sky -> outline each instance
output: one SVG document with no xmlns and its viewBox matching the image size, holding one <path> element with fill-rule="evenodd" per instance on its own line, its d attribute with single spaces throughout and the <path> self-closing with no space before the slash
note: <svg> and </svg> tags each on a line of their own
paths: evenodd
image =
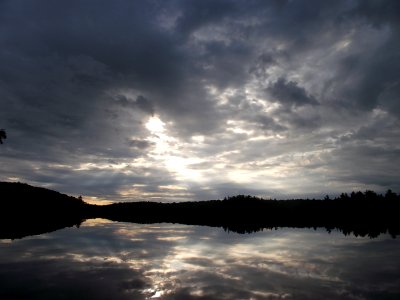
<svg viewBox="0 0 400 300">
<path fill-rule="evenodd" d="M 239 194 L 247 194 L 269 198 L 321 197 L 355 190 L 400 191 L 400 1 L 375 1 L 365 0 L 343 1 L 295 1 L 155 0 L 147 1 L 113 0 L 60 1 L 44 0 L 0 0 L 0 127 L 6 130 L 7 138 L 0 147 L 0 181 L 18 181 L 49 188 L 97 203 L 146 200 L 157 201 L 176 201 L 216 199 Z"/>
</svg>

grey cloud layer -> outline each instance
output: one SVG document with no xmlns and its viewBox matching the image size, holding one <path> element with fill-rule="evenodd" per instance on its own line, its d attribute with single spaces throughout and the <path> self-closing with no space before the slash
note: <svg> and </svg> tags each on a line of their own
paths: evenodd
<svg viewBox="0 0 400 300">
<path fill-rule="evenodd" d="M 14 1 L 0 2 L 0 127 L 7 130 L 8 138 L 1 148 L 1 180 L 17 179 L 56 187 L 74 193 L 91 181 L 89 194 L 105 194 L 117 197 L 119 188 L 139 183 L 157 190 L 159 186 L 179 183 L 174 174 L 149 156 L 156 145 L 147 139 L 149 134 L 144 125 L 151 116 L 158 115 L 179 143 L 185 144 L 183 156 L 193 155 L 211 163 L 203 165 L 205 171 L 214 169 L 213 159 L 224 151 L 237 150 L 238 154 L 227 156 L 223 163 L 234 168 L 261 166 L 266 170 L 286 166 L 287 178 L 268 176 L 263 186 L 241 188 L 260 194 L 287 194 L 298 175 L 308 180 L 304 190 L 294 187 L 296 194 L 336 192 L 353 188 L 400 189 L 399 171 L 392 167 L 398 163 L 400 95 L 400 29 L 398 1 L 107 1 Z M 143 174 L 114 170 L 107 180 L 96 183 L 98 169 L 81 167 L 88 164 L 128 164 L 141 159 L 152 166 L 143 166 Z M 224 192 L 237 189 L 238 182 L 229 182 L 222 171 L 215 171 L 215 185 L 207 183 L 209 194 L 191 184 L 194 198 L 222 196 Z M 188 145 L 195 134 L 207 137 L 201 146 Z M 228 121 L 242 130 L 230 131 Z M 283 183 L 268 187 L 271 181 Z M 259 137 L 272 137 L 263 142 Z M 68 176 L 68 183 L 61 182 Z"/>
</svg>

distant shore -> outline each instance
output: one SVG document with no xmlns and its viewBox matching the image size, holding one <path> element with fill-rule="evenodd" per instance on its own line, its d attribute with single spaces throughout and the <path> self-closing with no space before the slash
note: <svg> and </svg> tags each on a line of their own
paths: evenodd
<svg viewBox="0 0 400 300">
<path fill-rule="evenodd" d="M 400 234 L 400 221 L 398 217 L 400 210 L 400 195 L 389 191 L 383 196 L 372 191 L 360 192 L 354 192 L 349 195 L 345 194 L 333 199 L 326 198 L 321 200 L 300 199 L 290 200 L 266 200 L 252 196 L 240 195 L 219 200 L 171 203 L 143 202 L 118 203 L 101 206 L 85 203 L 82 199 L 69 196 L 53 191 L 20 183 L 0 182 L 0 193 L 2 197 L 0 215 L 0 238 L 19 238 L 29 235 L 38 234 L 55 230 L 70 226 L 79 226 L 84 220 L 92 218 L 103 218 L 115 221 L 139 223 L 179 223 L 183 224 L 221 227 L 225 230 L 240 233 L 250 233 L 262 230 L 283 227 L 314 228 L 322 227 L 328 230 L 340 230 L 344 235 L 368 236 L 372 238 L 384 233 L 388 233 L 395 237 Z"/>
</svg>

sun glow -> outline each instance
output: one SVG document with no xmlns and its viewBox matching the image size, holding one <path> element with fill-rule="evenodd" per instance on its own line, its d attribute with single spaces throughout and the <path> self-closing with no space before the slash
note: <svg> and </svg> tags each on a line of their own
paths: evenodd
<svg viewBox="0 0 400 300">
<path fill-rule="evenodd" d="M 199 180 L 201 179 L 201 175 L 199 171 L 197 170 L 190 169 L 190 164 L 193 164 L 199 162 L 196 159 L 184 158 L 177 156 L 168 156 L 170 157 L 166 157 L 165 162 L 168 169 L 173 172 L 177 175 L 177 178 L 182 180 L 184 179 Z"/>
<path fill-rule="evenodd" d="M 202 161 L 196 158 L 187 157 L 187 153 L 182 153 L 182 143 L 176 138 L 169 133 L 166 123 L 161 120 L 159 116 L 153 116 L 146 122 L 145 127 L 149 130 L 151 134 L 147 139 L 148 141 L 152 142 L 155 146 L 149 154 L 151 158 L 162 163 L 168 171 L 175 175 L 177 180 L 187 181 L 194 180 L 199 181 L 202 177 L 200 171 L 191 169 L 189 165 L 199 163 Z M 205 138 L 202 136 L 197 136 L 193 140 L 200 144 Z"/>
<path fill-rule="evenodd" d="M 145 126 L 150 132 L 155 134 L 164 132 L 165 130 L 165 123 L 161 121 L 161 119 L 157 116 L 152 116 L 147 122 L 145 125 Z"/>
</svg>

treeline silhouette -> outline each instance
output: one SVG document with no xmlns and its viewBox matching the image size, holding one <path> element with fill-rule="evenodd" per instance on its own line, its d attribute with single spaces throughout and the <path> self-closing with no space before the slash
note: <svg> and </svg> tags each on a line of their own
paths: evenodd
<svg viewBox="0 0 400 300">
<path fill-rule="evenodd" d="M 94 214 L 111 220 L 141 223 L 159 223 L 163 222 L 222 227 L 226 230 L 241 233 L 250 233 L 262 230 L 283 227 L 306 227 L 311 228 L 324 227 L 329 231 L 336 229 L 341 231 L 346 235 L 353 233 L 357 236 L 365 236 L 376 237 L 382 233 L 390 233 L 393 237 L 400 233 L 399 219 L 400 205 L 400 196 L 388 190 L 385 196 L 379 195 L 371 191 L 340 195 L 342 196 L 330 200 L 328 196 L 323 200 L 308 199 L 280 200 L 267 200 L 250 196 L 240 195 L 219 200 L 176 203 L 160 203 L 148 202 L 120 203 L 97 207 Z"/>
<path fill-rule="evenodd" d="M 250 233 L 266 229 L 271 229 L 283 227 L 314 228 L 325 227 L 328 231 L 337 230 L 349 235 L 376 237 L 383 233 L 388 233 L 395 237 L 400 233 L 400 196 L 389 190 L 384 196 L 371 191 L 343 194 L 333 199 L 326 197 L 322 200 L 308 199 L 276 200 L 266 200 L 252 196 L 240 195 L 219 200 L 184 202 L 173 203 L 141 202 L 117 203 L 103 206 L 91 205 L 86 203 L 81 199 L 70 197 L 56 192 L 19 183 L 0 183 L 0 194 L 12 193 L 2 201 L 1 217 L 5 216 L 9 226 L 4 228 L 1 224 L 0 238 L 13 238 L 31 234 L 36 234 L 39 229 L 45 232 L 68 226 L 79 225 L 83 220 L 91 218 L 104 218 L 115 221 L 141 223 L 175 223 L 221 227 L 228 231 L 240 233 Z M 14 226 L 18 229 L 15 233 Z M 37 230 L 31 233 L 33 229 Z"/>
</svg>

